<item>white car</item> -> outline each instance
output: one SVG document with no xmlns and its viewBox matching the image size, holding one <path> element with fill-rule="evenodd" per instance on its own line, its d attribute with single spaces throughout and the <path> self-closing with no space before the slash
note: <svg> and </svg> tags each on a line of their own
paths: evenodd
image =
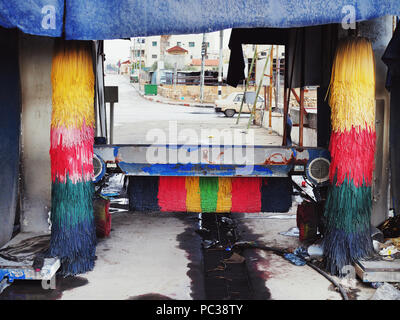
<svg viewBox="0 0 400 320">
<path fill-rule="evenodd" d="M 233 117 L 237 113 L 239 113 L 243 97 L 244 92 L 235 92 L 230 94 L 227 98 L 215 101 L 215 112 L 223 112 L 226 117 Z M 254 103 L 254 99 L 256 92 L 247 92 L 245 101 L 243 102 L 242 113 L 251 113 Z M 264 99 L 259 95 L 257 100 L 256 109 L 260 109 L 264 108 Z"/>
</svg>

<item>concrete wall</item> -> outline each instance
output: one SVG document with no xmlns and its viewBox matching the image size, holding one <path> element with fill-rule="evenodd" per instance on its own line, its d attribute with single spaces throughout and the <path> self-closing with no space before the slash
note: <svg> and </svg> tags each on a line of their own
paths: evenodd
<svg viewBox="0 0 400 320">
<path fill-rule="evenodd" d="M 185 97 L 184 101 L 199 101 L 200 95 L 200 86 L 196 85 L 176 85 L 176 86 L 164 84 L 158 87 L 158 94 L 164 97 L 181 101 L 181 97 Z M 214 103 L 218 98 L 218 86 L 204 86 L 204 102 L 209 103 Z M 226 98 L 230 93 L 235 92 L 242 92 L 245 90 L 240 85 L 236 88 L 227 85 L 222 87 L 222 99 Z"/>
<path fill-rule="evenodd" d="M 32 36 L 21 33 L 20 42 L 20 64 L 22 99 L 22 176 L 21 205 L 21 231 L 26 232 L 40 232 L 48 230 L 47 219 L 51 204 L 51 183 L 49 149 L 50 143 L 51 99 L 51 65 L 54 41 L 52 38 Z"/>
<path fill-rule="evenodd" d="M 392 16 L 387 16 L 376 19 L 359 23 L 358 34 L 367 38 L 372 42 L 375 58 L 376 70 L 376 132 L 377 136 L 375 158 L 375 169 L 372 190 L 372 196 L 373 202 L 371 219 L 371 223 L 375 226 L 380 224 L 387 219 L 389 206 L 389 127 L 390 99 L 389 94 L 385 87 L 387 68 L 382 61 L 381 58 L 392 36 Z"/>
</svg>

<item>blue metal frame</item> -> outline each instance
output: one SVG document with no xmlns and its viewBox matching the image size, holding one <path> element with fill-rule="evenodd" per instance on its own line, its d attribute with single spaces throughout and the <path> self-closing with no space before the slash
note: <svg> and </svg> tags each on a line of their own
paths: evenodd
<svg viewBox="0 0 400 320">
<path fill-rule="evenodd" d="M 133 144 L 131 145 L 98 145 L 94 146 L 95 153 L 104 161 L 108 169 L 118 167 L 125 175 L 146 176 L 217 176 L 225 177 L 230 176 L 257 177 L 285 177 L 291 174 L 305 174 L 309 164 L 313 159 L 320 158 L 330 160 L 330 153 L 324 148 L 301 147 L 258 146 L 228 145 L 165 145 Z M 198 161 L 185 161 L 189 158 L 196 159 Z M 231 157 L 223 158 L 228 153 Z M 155 159 L 150 157 L 156 153 Z"/>
</svg>

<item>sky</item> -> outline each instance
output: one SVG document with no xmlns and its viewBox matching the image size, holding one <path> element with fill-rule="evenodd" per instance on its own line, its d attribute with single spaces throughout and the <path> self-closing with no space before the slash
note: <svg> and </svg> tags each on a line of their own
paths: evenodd
<svg viewBox="0 0 400 320">
<path fill-rule="evenodd" d="M 131 44 L 130 40 L 123 40 L 117 39 L 119 40 L 105 40 L 104 43 L 104 47 L 105 57 L 106 59 L 105 64 L 118 62 L 118 60 L 124 61 L 130 58 L 130 48 Z"/>
</svg>

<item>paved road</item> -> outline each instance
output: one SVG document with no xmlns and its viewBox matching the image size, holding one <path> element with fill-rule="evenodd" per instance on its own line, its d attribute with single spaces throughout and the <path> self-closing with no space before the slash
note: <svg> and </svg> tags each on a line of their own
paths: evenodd
<svg viewBox="0 0 400 320">
<path fill-rule="evenodd" d="M 243 133 L 247 126 L 249 115 L 242 115 L 240 123 L 236 126 L 236 118 L 227 118 L 222 114 L 216 114 L 212 108 L 193 107 L 165 104 L 148 100 L 142 97 L 132 85 L 127 77 L 122 75 L 113 75 L 107 74 L 105 78 L 106 85 L 119 86 L 119 103 L 115 105 L 115 119 L 114 144 L 153 143 L 178 143 L 235 144 L 281 145 L 281 138 L 275 133 L 269 134 L 267 129 L 252 125 L 247 133 Z"/>
</svg>

